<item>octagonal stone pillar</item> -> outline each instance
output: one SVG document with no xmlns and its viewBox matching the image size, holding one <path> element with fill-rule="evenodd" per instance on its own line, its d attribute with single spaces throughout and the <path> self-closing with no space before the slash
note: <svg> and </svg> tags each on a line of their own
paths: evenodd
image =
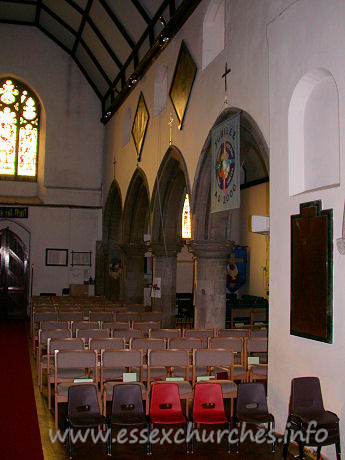
<svg viewBox="0 0 345 460">
<path fill-rule="evenodd" d="M 144 289 L 144 255 L 147 250 L 145 243 L 129 243 L 121 245 L 121 248 L 125 256 L 125 268 L 124 272 L 125 296 L 126 300 L 136 303 L 143 303 Z"/>
<path fill-rule="evenodd" d="M 177 255 L 181 250 L 182 244 L 166 244 L 151 242 L 150 246 L 153 254 L 153 274 L 154 278 L 161 278 L 161 298 L 152 298 L 152 302 L 153 310 L 163 312 L 163 328 L 174 328 L 176 320 L 176 282 L 177 260 Z"/>
<path fill-rule="evenodd" d="M 196 276 L 194 288 L 195 292 L 195 328 L 225 328 L 226 304 L 226 268 L 228 256 L 233 248 L 233 241 L 201 240 L 195 240 L 188 243 L 190 250 L 195 255 L 196 271 Z"/>
</svg>

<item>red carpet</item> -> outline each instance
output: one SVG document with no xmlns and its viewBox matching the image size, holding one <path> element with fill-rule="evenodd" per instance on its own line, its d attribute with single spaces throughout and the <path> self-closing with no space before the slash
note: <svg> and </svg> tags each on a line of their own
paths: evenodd
<svg viewBox="0 0 345 460">
<path fill-rule="evenodd" d="M 0 426 L 0 457 L 7 460 L 27 459 L 32 460 L 43 460 L 43 456 L 32 380 L 28 347 L 25 325 L 23 321 L 16 321 L 0 321 L 0 348 L 1 352 L 0 381 L 0 402 L 1 417 Z"/>
</svg>

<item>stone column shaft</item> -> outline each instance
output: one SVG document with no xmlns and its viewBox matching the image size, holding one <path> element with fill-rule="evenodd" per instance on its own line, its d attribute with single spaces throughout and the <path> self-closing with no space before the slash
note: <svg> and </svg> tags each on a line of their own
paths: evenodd
<svg viewBox="0 0 345 460">
<path fill-rule="evenodd" d="M 170 244 L 165 246 L 160 243 L 151 243 L 151 247 L 153 255 L 153 272 L 154 278 L 161 278 L 161 298 L 153 298 L 153 310 L 159 311 L 163 311 L 163 327 L 168 328 L 174 328 L 176 320 L 176 282 L 177 260 L 177 253 L 181 250 L 182 244 Z"/>
<path fill-rule="evenodd" d="M 221 241 L 205 240 L 203 241 L 190 241 L 189 246 L 196 258 L 196 279 L 194 288 L 195 290 L 195 328 L 225 328 L 226 303 L 226 268 L 228 255 L 230 254 L 233 244 L 231 241 Z"/>
<path fill-rule="evenodd" d="M 144 255 L 147 250 L 145 243 L 129 243 L 127 244 L 123 244 L 121 247 L 125 255 L 125 299 L 133 302 L 142 303 L 144 294 Z"/>
</svg>

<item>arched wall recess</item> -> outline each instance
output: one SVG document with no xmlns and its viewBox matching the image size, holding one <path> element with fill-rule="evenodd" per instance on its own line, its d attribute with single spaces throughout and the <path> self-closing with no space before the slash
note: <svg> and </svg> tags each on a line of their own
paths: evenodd
<svg viewBox="0 0 345 460">
<path fill-rule="evenodd" d="M 209 63 L 224 49 L 225 26 L 224 22 L 225 14 L 225 0 L 212 0 L 209 5 L 204 20 L 203 25 L 202 48 L 202 69 L 206 68 Z"/>
<path fill-rule="evenodd" d="M 316 68 L 311 70 L 300 79 L 295 88 L 290 101 L 288 116 L 289 181 L 289 196 L 295 195 L 300 193 L 325 187 L 331 187 L 339 184 L 340 165 L 339 154 L 339 97 L 336 83 L 332 75 L 328 70 L 321 68 Z"/>
</svg>

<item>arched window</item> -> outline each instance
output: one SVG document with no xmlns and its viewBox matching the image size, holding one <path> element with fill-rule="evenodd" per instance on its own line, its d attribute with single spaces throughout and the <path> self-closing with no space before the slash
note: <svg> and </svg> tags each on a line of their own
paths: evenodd
<svg viewBox="0 0 345 460">
<path fill-rule="evenodd" d="M 182 239 L 187 239 L 191 238 L 191 224 L 190 207 L 189 198 L 188 194 L 186 194 L 183 208 L 182 217 Z"/>
<path fill-rule="evenodd" d="M 40 106 L 37 97 L 22 83 L 10 77 L 0 78 L 0 177 L 3 179 L 24 180 L 31 181 L 36 180 L 37 174 L 38 145 L 39 137 Z"/>
</svg>

